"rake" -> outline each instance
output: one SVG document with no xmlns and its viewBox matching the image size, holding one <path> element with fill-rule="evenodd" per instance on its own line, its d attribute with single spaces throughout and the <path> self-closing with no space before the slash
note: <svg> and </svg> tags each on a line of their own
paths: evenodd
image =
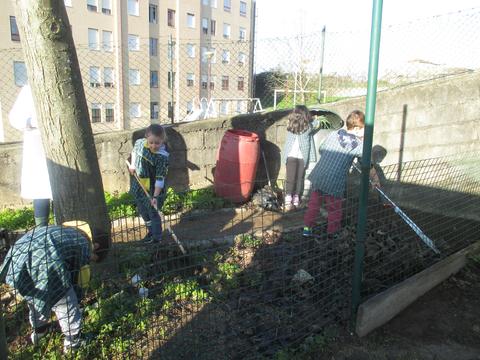
<svg viewBox="0 0 480 360">
<path fill-rule="evenodd" d="M 186 254 L 186 250 L 185 249 L 174 232 L 171 228 L 170 224 L 165 221 L 165 218 L 163 213 L 161 210 L 157 209 L 158 212 L 160 216 L 162 224 L 164 224 L 165 228 L 170 235 L 178 246 L 184 256 Z M 152 198 L 152 197 L 145 188 L 141 182 L 136 171 L 133 174 L 133 175 L 135 179 L 144 192 L 147 197 L 151 202 Z M 128 160 L 124 160 L 129 168 L 132 166 Z"/>
</svg>

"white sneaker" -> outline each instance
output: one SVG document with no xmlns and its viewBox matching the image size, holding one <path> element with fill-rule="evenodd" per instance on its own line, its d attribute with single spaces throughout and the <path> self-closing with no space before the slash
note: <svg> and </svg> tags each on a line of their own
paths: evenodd
<svg viewBox="0 0 480 360">
<path fill-rule="evenodd" d="M 284 206 L 285 206 L 285 210 L 288 211 L 292 209 L 292 196 L 291 194 L 287 194 L 285 197 Z"/>
<path fill-rule="evenodd" d="M 293 207 L 294 205 L 297 209 L 299 207 L 300 203 L 300 199 L 298 194 L 295 194 L 293 197 Z"/>
</svg>

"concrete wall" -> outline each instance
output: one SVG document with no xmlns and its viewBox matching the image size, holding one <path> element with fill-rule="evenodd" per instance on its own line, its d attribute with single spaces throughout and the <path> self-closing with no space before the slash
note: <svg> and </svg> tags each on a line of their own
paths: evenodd
<svg viewBox="0 0 480 360">
<path fill-rule="evenodd" d="M 400 161 L 417 160 L 480 149 L 480 111 L 480 72 L 403 87 L 378 94 L 376 115 L 374 144 L 382 145 L 389 152 L 381 165 L 394 164 Z M 178 189 L 205 187 L 212 184 L 217 148 L 225 131 L 230 128 L 239 128 L 257 132 L 261 138 L 261 145 L 265 152 L 271 178 L 282 177 L 284 169 L 280 165 L 280 152 L 284 142 L 287 110 L 262 114 L 242 115 L 227 119 L 206 120 L 190 123 L 178 124 L 167 129 L 171 154 L 171 163 L 168 183 Z M 105 189 L 109 191 L 124 191 L 128 189 L 128 176 L 124 162 L 131 150 L 133 137 L 142 136 L 141 131 L 134 133 L 124 131 L 95 135 L 97 151 Z M 21 164 L 21 143 L 0 145 L 0 192 L 1 196 L 0 207 L 9 206 L 18 206 L 23 204 L 18 195 Z M 325 108 L 340 114 L 344 118 L 353 108 L 364 109 L 365 98 L 357 98 L 326 105 Z M 263 163 L 260 159 L 257 175 L 257 179 L 266 179 Z"/>
</svg>

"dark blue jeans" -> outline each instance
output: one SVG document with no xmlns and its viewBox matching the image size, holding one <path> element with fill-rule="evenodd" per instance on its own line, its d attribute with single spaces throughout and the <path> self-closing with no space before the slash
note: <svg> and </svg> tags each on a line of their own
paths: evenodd
<svg viewBox="0 0 480 360">
<path fill-rule="evenodd" d="M 50 199 L 34 199 L 33 201 L 33 205 L 35 221 L 36 226 L 44 226 L 48 225 L 48 223 L 50 212 Z"/>
<path fill-rule="evenodd" d="M 162 226 L 161 219 L 159 213 L 157 209 L 150 205 L 147 206 L 144 201 L 136 201 L 137 208 L 146 225 L 147 225 L 149 235 L 156 241 L 160 241 L 162 233 Z"/>
</svg>

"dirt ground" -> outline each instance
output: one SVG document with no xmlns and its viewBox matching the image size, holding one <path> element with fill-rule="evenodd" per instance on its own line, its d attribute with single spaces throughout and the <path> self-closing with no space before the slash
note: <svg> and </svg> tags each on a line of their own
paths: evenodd
<svg viewBox="0 0 480 360">
<path fill-rule="evenodd" d="M 362 339 L 345 334 L 340 335 L 328 345 L 327 349 L 312 358 L 343 360 L 391 359 L 466 360 L 480 359 L 480 262 L 471 260 L 468 265 L 458 273 L 426 294 L 388 323 Z"/>
</svg>

